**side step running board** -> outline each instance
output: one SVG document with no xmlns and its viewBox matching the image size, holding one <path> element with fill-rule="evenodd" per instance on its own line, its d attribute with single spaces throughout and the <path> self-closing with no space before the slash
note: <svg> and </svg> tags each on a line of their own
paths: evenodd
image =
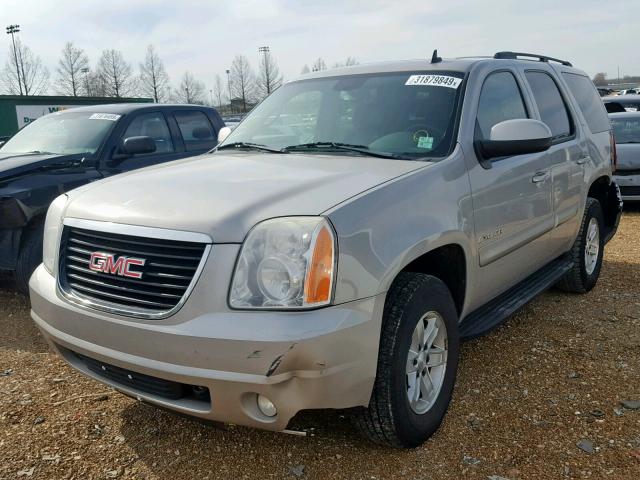
<svg viewBox="0 0 640 480">
<path fill-rule="evenodd" d="M 500 325 L 511 315 L 532 299 L 555 284 L 564 274 L 572 268 L 572 263 L 567 256 L 561 256 L 486 304 L 480 307 L 465 317 L 460 325 L 460 338 L 469 339 L 483 335 Z"/>
</svg>

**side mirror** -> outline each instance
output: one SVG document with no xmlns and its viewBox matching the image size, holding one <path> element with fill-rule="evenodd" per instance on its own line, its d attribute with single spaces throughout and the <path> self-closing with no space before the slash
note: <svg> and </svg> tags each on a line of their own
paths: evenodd
<svg viewBox="0 0 640 480">
<path fill-rule="evenodd" d="M 229 135 L 232 131 L 233 130 L 229 127 L 225 126 L 219 130 L 218 137 L 218 143 L 222 143 Z"/>
<path fill-rule="evenodd" d="M 121 149 L 123 153 L 130 155 L 152 153 L 156 151 L 156 143 L 151 137 L 147 136 L 135 136 L 124 139 Z"/>
<path fill-rule="evenodd" d="M 533 119 L 515 119 L 503 121 L 497 124 L 492 127 L 489 140 L 478 140 L 476 144 L 483 159 L 488 159 L 499 157 L 541 152 L 549 149 L 552 143 L 552 133 L 547 125 L 540 121 Z"/>
</svg>

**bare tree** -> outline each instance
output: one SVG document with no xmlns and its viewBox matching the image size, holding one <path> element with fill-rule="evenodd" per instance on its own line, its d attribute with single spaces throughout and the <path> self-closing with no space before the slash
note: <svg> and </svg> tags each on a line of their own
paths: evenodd
<svg viewBox="0 0 640 480">
<path fill-rule="evenodd" d="M 275 60 L 269 51 L 265 51 L 263 56 L 260 61 L 260 65 L 259 70 L 260 74 L 257 80 L 257 86 L 260 96 L 263 98 L 267 96 L 282 85 L 283 79 Z"/>
<path fill-rule="evenodd" d="M 325 61 L 320 57 L 313 63 L 313 64 L 311 68 L 312 71 L 319 71 L 326 70 L 327 68 Z"/>
<path fill-rule="evenodd" d="M 248 60 L 244 55 L 237 55 L 234 59 L 231 66 L 230 80 L 231 84 L 231 91 L 233 96 L 241 100 L 243 107 L 243 112 L 247 112 L 247 104 L 251 102 L 254 98 L 256 89 L 255 84 L 255 75 L 252 70 Z"/>
<path fill-rule="evenodd" d="M 35 56 L 32 52 L 29 47 L 22 43 L 18 37 L 15 42 L 15 50 L 12 43 L 9 47 L 9 54 L 2 73 L 2 81 L 5 91 L 10 94 L 17 95 L 24 93 L 24 95 L 38 95 L 46 92 L 48 87 L 49 73 L 48 69 L 44 66 L 39 56 Z"/>
<path fill-rule="evenodd" d="M 62 51 L 62 55 L 58 62 L 57 71 L 56 90 L 60 93 L 67 95 L 78 96 L 83 89 L 82 82 L 82 73 L 89 65 L 89 60 L 84 50 L 75 47 L 72 42 L 67 42 Z"/>
<path fill-rule="evenodd" d="M 214 99 L 215 105 L 218 109 L 221 109 L 223 102 L 225 98 L 225 87 L 219 74 L 216 74 L 214 83 L 212 91 Z"/>
<path fill-rule="evenodd" d="M 84 89 L 86 96 L 103 97 L 109 96 L 109 90 L 107 85 L 101 75 L 97 72 L 86 72 L 83 81 L 84 85 Z"/>
<path fill-rule="evenodd" d="M 593 78 L 593 83 L 597 86 L 606 86 L 608 83 L 607 78 L 607 74 L 604 72 L 598 72 Z"/>
<path fill-rule="evenodd" d="M 301 70 L 301 74 L 307 74 L 311 71 L 308 65 L 306 63 Z"/>
<path fill-rule="evenodd" d="M 106 90 L 106 96 L 119 97 L 126 97 L 132 95 L 136 87 L 136 82 L 133 76 L 131 65 L 125 61 L 121 52 L 114 49 L 103 50 L 103 52 L 98 64 L 97 72 Z"/>
<path fill-rule="evenodd" d="M 341 67 L 357 65 L 359 63 L 355 57 L 348 56 L 344 61 L 335 62 L 333 66 L 333 68 L 337 68 Z"/>
<path fill-rule="evenodd" d="M 203 82 L 197 80 L 191 72 L 187 71 L 183 76 L 179 86 L 174 93 L 174 99 L 177 103 L 192 104 L 205 104 L 205 86 Z"/>
<path fill-rule="evenodd" d="M 142 95 L 153 98 L 156 103 L 162 102 L 166 100 L 170 94 L 169 78 L 162 61 L 155 50 L 153 45 L 147 46 L 146 56 L 144 62 L 140 64 L 140 88 Z"/>
</svg>

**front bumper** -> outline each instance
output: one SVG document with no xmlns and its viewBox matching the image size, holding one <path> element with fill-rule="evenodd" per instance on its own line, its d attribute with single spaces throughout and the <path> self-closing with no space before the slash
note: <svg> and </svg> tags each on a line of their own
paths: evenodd
<svg viewBox="0 0 640 480">
<path fill-rule="evenodd" d="M 237 246 L 221 245 L 183 309 L 172 317 L 162 320 L 137 320 L 116 316 L 70 304 L 59 295 L 55 279 L 41 265 L 31 279 L 32 318 L 54 350 L 80 371 L 130 396 L 167 408 L 206 419 L 274 430 L 283 430 L 299 410 L 326 408 L 346 408 L 368 404 L 375 377 L 384 295 L 308 312 L 267 312 L 209 311 L 196 307 L 203 303 L 202 295 L 226 297 L 226 291 L 213 294 L 205 290 L 207 271 L 227 270 L 223 264 L 232 265 Z M 82 355 L 111 366 L 164 380 L 209 388 L 210 403 L 187 398 L 171 399 L 138 389 L 135 385 L 117 381 L 91 369 L 82 360 Z M 256 394 L 266 395 L 278 409 L 276 417 L 266 417 L 257 409 Z M 227 248 L 230 256 L 219 251 Z"/>
<path fill-rule="evenodd" d="M 613 180 L 617 183 L 621 190 L 622 195 L 622 199 L 626 201 L 640 201 L 640 174 L 635 175 L 615 175 Z"/>
</svg>

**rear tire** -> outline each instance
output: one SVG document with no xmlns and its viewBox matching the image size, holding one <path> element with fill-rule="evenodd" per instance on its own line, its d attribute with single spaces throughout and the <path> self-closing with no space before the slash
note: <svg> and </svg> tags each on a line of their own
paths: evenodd
<svg viewBox="0 0 640 480">
<path fill-rule="evenodd" d="M 556 286 L 562 290 L 574 293 L 587 293 L 594 287 L 598 280 L 602 264 L 604 249 L 604 237 L 603 233 L 604 219 L 600 203 L 595 198 L 587 198 L 586 206 L 579 233 L 569 254 L 573 264 L 572 269 L 566 273 Z"/>
<path fill-rule="evenodd" d="M 437 430 L 445 415 L 452 396 L 457 371 L 459 348 L 458 317 L 455 305 L 447 286 L 436 277 L 418 273 L 401 273 L 390 288 L 384 310 L 376 378 L 369 406 L 353 412 L 355 425 L 365 436 L 375 443 L 400 448 L 412 448 L 420 445 Z M 417 349 L 416 338 L 420 345 Z"/>
<path fill-rule="evenodd" d="M 14 284 L 16 289 L 21 293 L 28 295 L 29 291 L 29 280 L 34 271 L 42 262 L 44 225 L 40 222 L 25 229 L 22 236 L 21 246 L 17 261 L 16 268 L 14 272 Z"/>
</svg>

